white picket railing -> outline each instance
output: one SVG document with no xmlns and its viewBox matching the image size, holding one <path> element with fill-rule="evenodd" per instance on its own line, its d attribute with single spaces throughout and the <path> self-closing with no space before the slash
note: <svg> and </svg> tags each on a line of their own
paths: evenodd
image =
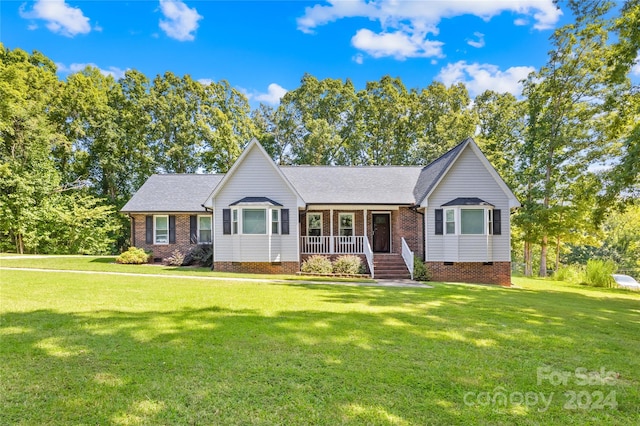
<svg viewBox="0 0 640 426">
<path fill-rule="evenodd" d="M 368 242 L 364 236 L 301 236 L 301 254 L 361 254 L 365 253 L 365 240 Z"/>
<path fill-rule="evenodd" d="M 414 253 L 410 249 L 403 236 L 401 239 L 402 245 L 402 256 L 407 267 L 410 273 L 411 278 L 413 281 L 414 273 Z"/>
</svg>

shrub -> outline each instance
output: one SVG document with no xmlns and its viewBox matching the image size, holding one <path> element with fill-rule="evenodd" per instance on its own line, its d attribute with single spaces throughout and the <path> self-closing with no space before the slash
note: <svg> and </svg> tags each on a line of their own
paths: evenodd
<svg viewBox="0 0 640 426">
<path fill-rule="evenodd" d="M 355 275 L 361 273 L 363 268 L 362 261 L 360 257 L 355 255 L 344 255 L 337 258 L 333 263 L 333 272 L 339 274 L 344 274 Z"/>
<path fill-rule="evenodd" d="M 181 266 L 184 264 L 185 256 L 180 252 L 181 251 L 177 249 L 172 252 L 172 254 L 165 261 L 167 265 L 172 266 Z"/>
<path fill-rule="evenodd" d="M 182 265 L 189 265 L 196 264 L 202 266 L 211 267 L 213 263 L 213 249 L 211 245 L 200 244 L 194 247 L 185 255 Z"/>
<path fill-rule="evenodd" d="M 557 271 L 554 272 L 553 277 L 554 280 L 574 283 L 578 283 L 582 281 L 583 271 L 579 265 L 572 265 L 566 266 L 559 267 Z"/>
<path fill-rule="evenodd" d="M 123 264 L 143 264 L 148 262 L 152 256 L 152 253 L 147 253 L 143 248 L 130 247 L 128 250 L 120 254 L 116 259 L 116 263 Z"/>
<path fill-rule="evenodd" d="M 303 262 L 301 266 L 301 271 L 306 273 L 327 274 L 332 273 L 333 269 L 331 262 L 326 256 L 317 255 L 313 255 Z"/>
<path fill-rule="evenodd" d="M 414 267 L 413 276 L 414 280 L 419 281 L 430 281 L 432 276 L 431 272 L 419 256 L 414 256 Z"/>
<path fill-rule="evenodd" d="M 587 262 L 585 273 L 585 280 L 586 284 L 596 287 L 610 287 L 613 283 L 613 279 L 611 275 L 616 271 L 617 267 L 615 263 L 609 260 L 606 261 L 597 259 L 592 259 Z"/>
</svg>

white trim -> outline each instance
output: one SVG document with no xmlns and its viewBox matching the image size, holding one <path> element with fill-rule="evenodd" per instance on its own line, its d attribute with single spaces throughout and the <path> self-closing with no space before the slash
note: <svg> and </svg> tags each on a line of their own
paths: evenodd
<svg viewBox="0 0 640 426">
<path fill-rule="evenodd" d="M 168 245 L 170 240 L 170 228 L 169 215 L 153 215 L 153 245 Z M 166 218 L 167 224 L 166 233 L 166 242 L 157 242 L 157 233 L 156 219 L 162 217 Z"/>
<path fill-rule="evenodd" d="M 343 216 L 351 216 L 351 228 L 344 228 L 345 229 L 351 229 L 351 235 L 349 236 L 355 236 L 355 213 L 353 212 L 340 212 L 338 215 L 338 236 L 343 236 L 341 232 L 343 228 L 342 227 L 342 223 L 341 218 Z"/>
<path fill-rule="evenodd" d="M 360 205 L 354 204 L 307 204 L 307 210 L 335 210 L 354 211 L 369 210 L 394 211 L 398 211 L 402 207 L 409 207 L 409 205 L 391 205 L 369 204 L 364 204 Z"/>
<path fill-rule="evenodd" d="M 494 207 L 488 206 L 448 206 L 443 208 L 443 235 L 448 236 L 459 235 L 457 236 L 466 235 L 493 235 L 493 232 L 489 233 L 490 228 L 489 225 L 489 216 L 493 217 L 493 213 Z M 483 232 L 479 234 L 462 234 L 462 210 L 483 210 Z M 454 232 L 450 234 L 447 230 L 447 211 L 453 211 L 454 217 Z M 491 214 L 487 213 L 491 211 Z"/>
<path fill-rule="evenodd" d="M 319 215 L 320 217 L 320 236 L 324 236 L 323 223 L 323 213 L 321 212 L 314 212 L 308 211 L 306 214 L 306 235 L 310 237 L 309 229 L 310 231 L 309 224 L 309 219 L 310 215 Z"/>
<path fill-rule="evenodd" d="M 212 215 L 197 215 L 197 231 L 196 229 L 197 235 L 197 240 L 198 244 L 208 244 L 213 242 L 213 219 Z M 211 234 L 210 241 L 201 241 L 200 238 L 200 234 L 201 230 L 200 221 L 201 218 L 207 218 L 211 220 L 209 232 L 210 230 Z"/>
<path fill-rule="evenodd" d="M 375 220 L 373 219 L 373 215 L 388 215 L 389 219 L 388 223 L 389 227 L 389 249 L 388 253 L 394 253 L 393 250 L 393 238 L 392 231 L 393 233 L 392 226 L 392 216 L 391 212 L 387 211 L 373 211 L 372 213 L 371 211 L 372 217 L 372 226 L 375 227 Z M 386 253 L 384 252 L 379 252 L 382 253 Z M 372 245 L 375 245 L 375 241 L 374 244 Z"/>
</svg>

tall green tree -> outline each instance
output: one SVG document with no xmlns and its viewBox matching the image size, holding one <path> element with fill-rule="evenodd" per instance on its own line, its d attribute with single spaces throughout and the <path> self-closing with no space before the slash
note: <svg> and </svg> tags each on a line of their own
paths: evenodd
<svg viewBox="0 0 640 426">
<path fill-rule="evenodd" d="M 49 119 L 48 113 L 59 98 L 61 86 L 55 74 L 56 68 L 52 61 L 37 52 L 30 55 L 19 49 L 11 51 L 0 44 L 0 235 L 2 235 L 4 248 L 14 246 L 18 254 L 37 246 L 39 234 L 35 231 L 47 199 L 59 186 L 60 180 L 50 155 L 51 151 L 63 138 Z"/>
<path fill-rule="evenodd" d="M 606 159 L 612 142 L 603 133 L 595 131 L 603 120 L 609 119 L 602 107 L 603 101 L 613 90 L 608 81 L 609 68 L 603 60 L 611 55 L 607 44 L 609 35 L 604 17 L 612 5 L 603 2 L 589 9 L 589 13 L 578 17 L 576 22 L 556 30 L 552 38 L 554 48 L 549 54 L 548 63 L 526 81 L 524 93 L 527 99 L 527 127 L 520 165 L 520 175 L 525 185 L 525 196 L 527 200 L 522 218 L 537 222 L 541 231 L 539 236 L 534 232 L 524 236 L 525 243 L 532 243 L 536 237 L 541 248 L 539 276 L 546 276 L 548 250 L 551 239 L 556 238 L 563 227 L 557 211 L 562 209 L 562 203 L 577 205 L 577 200 L 567 199 L 567 194 L 576 194 L 591 166 Z"/>
</svg>

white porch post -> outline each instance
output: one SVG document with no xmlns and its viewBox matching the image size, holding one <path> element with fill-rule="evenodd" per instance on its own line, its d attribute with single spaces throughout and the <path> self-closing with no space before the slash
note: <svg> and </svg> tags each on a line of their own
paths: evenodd
<svg viewBox="0 0 640 426">
<path fill-rule="evenodd" d="M 364 237 L 368 242 L 368 238 L 367 221 L 367 210 L 365 207 L 364 212 Z"/>
<path fill-rule="evenodd" d="M 334 242 L 333 227 L 334 229 L 333 220 L 333 209 L 330 209 L 330 254 L 333 254 L 334 252 Z"/>
</svg>

